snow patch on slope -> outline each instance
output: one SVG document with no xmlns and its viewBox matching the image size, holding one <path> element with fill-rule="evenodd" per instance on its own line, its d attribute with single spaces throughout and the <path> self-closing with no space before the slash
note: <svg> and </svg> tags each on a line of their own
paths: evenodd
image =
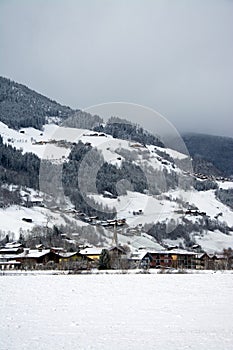
<svg viewBox="0 0 233 350">
<path fill-rule="evenodd" d="M 51 228 L 55 225 L 58 226 L 67 224 L 64 218 L 65 216 L 68 219 L 74 221 L 80 226 L 86 226 L 87 224 L 82 221 L 75 219 L 66 215 L 61 216 L 61 212 L 57 211 L 52 211 L 46 208 L 36 207 L 28 208 L 21 206 L 14 205 L 4 209 L 0 208 L 0 214 L 1 230 L 7 232 L 9 231 L 15 233 L 15 239 L 18 239 L 19 235 L 20 229 L 25 230 L 31 230 L 35 226 L 40 226 L 45 229 L 47 226 Z M 24 218 L 33 220 L 31 222 L 26 222 L 22 220 Z"/>
<path fill-rule="evenodd" d="M 196 236 L 194 235 L 196 242 L 201 245 L 204 250 L 208 253 L 211 253 L 220 252 L 224 249 L 226 249 L 233 246 L 233 235 L 232 233 L 228 235 L 224 234 L 217 230 L 215 231 L 210 231 L 206 232 L 203 236 Z"/>
</svg>

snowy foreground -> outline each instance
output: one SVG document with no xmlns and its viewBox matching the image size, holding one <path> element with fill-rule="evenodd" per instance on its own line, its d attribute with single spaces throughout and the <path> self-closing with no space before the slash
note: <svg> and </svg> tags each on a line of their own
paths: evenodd
<svg viewBox="0 0 233 350">
<path fill-rule="evenodd" d="M 233 348 L 233 274 L 213 273 L 208 274 L 130 275 L 98 275 L 18 276 L 0 276 L 0 289 L 1 311 L 0 327 L 1 331 L 0 342 L 0 350 L 22 349 L 26 350 L 61 349 L 157 349 L 169 350 L 180 349 L 204 349 L 229 350 Z"/>
</svg>

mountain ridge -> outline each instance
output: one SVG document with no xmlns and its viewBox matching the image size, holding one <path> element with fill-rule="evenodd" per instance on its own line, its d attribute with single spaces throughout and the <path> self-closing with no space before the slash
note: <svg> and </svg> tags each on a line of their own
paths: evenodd
<svg viewBox="0 0 233 350">
<path fill-rule="evenodd" d="M 152 247 L 170 245 L 176 245 L 190 249 L 195 243 L 209 248 L 213 239 L 215 247 L 226 246 L 232 237 L 233 225 L 231 204 L 233 183 L 226 179 L 220 179 L 220 174 L 211 162 L 207 163 L 203 157 L 199 158 L 200 165 L 196 174 L 185 170 L 181 163 L 186 160 L 188 156 L 170 149 L 148 142 L 152 138 L 146 133 L 133 134 L 140 137 L 135 142 L 130 136 L 130 130 L 118 123 L 118 130 L 111 129 L 108 134 L 106 129 L 93 129 L 94 123 L 101 125 L 101 118 L 78 111 L 78 117 L 75 121 L 75 114 L 64 118 L 64 124 L 57 120 L 57 125 L 53 123 L 43 124 L 40 131 L 28 121 L 28 127 L 12 128 L 0 121 L 0 170 L 1 178 L 0 201 L 0 214 L 4 232 L 12 229 L 11 220 L 14 224 L 17 233 L 20 227 L 23 235 L 36 235 L 45 231 L 51 233 L 55 224 L 61 234 L 71 234 L 78 231 L 77 239 L 84 239 L 91 244 L 98 245 L 104 241 L 110 244 L 112 232 L 112 221 L 117 217 L 119 221 L 118 233 L 121 241 L 139 249 L 143 245 Z M 37 185 L 37 175 L 41 177 L 41 164 L 44 171 L 44 187 L 39 190 Z M 124 138 L 119 138 L 121 128 L 126 131 Z M 84 125 L 90 126 L 90 129 L 78 128 Z M 20 180 L 13 176 L 16 170 Z M 201 171 L 207 166 L 206 175 Z M 22 223 L 22 217 L 30 220 Z M 40 175 L 36 173 L 40 164 Z M 72 135 L 79 135 L 77 141 Z M 13 107 L 17 103 L 13 97 Z M 60 188 L 62 178 L 63 193 Z M 40 201 L 30 197 L 40 197 Z M 25 108 L 30 101 L 26 99 Z M 5 200 L 9 194 L 9 201 Z"/>
<path fill-rule="evenodd" d="M 40 130 L 46 122 L 46 117 L 55 117 L 65 119 L 76 112 L 69 107 L 64 106 L 33 90 L 24 85 L 3 77 L 0 77 L 0 120 L 12 128 L 19 129 L 22 127 L 34 127 Z"/>
</svg>

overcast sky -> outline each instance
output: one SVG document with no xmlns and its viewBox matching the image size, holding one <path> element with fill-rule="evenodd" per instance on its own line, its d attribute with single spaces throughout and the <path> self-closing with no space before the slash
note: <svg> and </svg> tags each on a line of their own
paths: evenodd
<svg viewBox="0 0 233 350">
<path fill-rule="evenodd" d="M 105 102 L 122 101 L 140 104 L 153 108 L 164 116 L 180 131 L 190 131 L 233 136 L 233 0 L 227 0 L 62 0 L 0 0 L 0 74 L 27 85 L 37 91 L 73 108 L 82 108 Z"/>
</svg>

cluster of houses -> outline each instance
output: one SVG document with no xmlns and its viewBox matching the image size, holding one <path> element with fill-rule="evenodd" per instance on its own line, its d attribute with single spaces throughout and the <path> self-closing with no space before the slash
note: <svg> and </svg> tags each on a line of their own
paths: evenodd
<svg viewBox="0 0 233 350">
<path fill-rule="evenodd" d="M 83 134 L 83 136 L 87 136 L 90 137 L 88 136 L 95 137 L 106 137 L 108 136 L 104 133 L 103 133 L 93 132 L 95 133 Z"/>
<path fill-rule="evenodd" d="M 65 268 L 67 262 L 71 262 L 80 261 L 84 258 L 79 252 L 67 252 L 62 248 L 58 248 L 54 247 L 48 248 L 44 247 L 42 244 L 38 245 L 33 249 L 28 248 L 24 248 L 21 244 L 16 242 L 11 242 L 13 243 L 8 243 L 3 247 L 0 248 L 0 269 L 4 270 L 7 269 L 30 269 L 61 268 Z"/>
<path fill-rule="evenodd" d="M 189 209 L 185 211 L 185 215 L 201 216 L 206 216 L 206 212 L 203 212 L 199 210 Z"/>
<path fill-rule="evenodd" d="M 74 214 L 76 218 L 83 221 L 88 223 L 88 224 L 100 226 L 107 227 L 121 226 L 126 225 L 126 220 L 125 218 L 117 219 L 101 220 L 97 217 L 99 216 L 89 216 L 81 210 L 72 209 L 68 209 L 63 211 L 68 214 Z M 113 194 L 112 196 L 108 198 L 114 198 Z M 53 208 L 56 209 L 60 209 L 58 208 Z M 108 192 L 109 194 L 110 196 L 110 192 Z"/>
<path fill-rule="evenodd" d="M 75 252 L 68 252 L 61 248 L 51 247 L 46 249 L 43 245 L 39 245 L 32 249 L 23 247 L 20 243 L 12 242 L 0 248 L 0 270 L 21 269 L 58 269 L 81 270 L 90 269 L 94 267 L 99 267 L 100 258 L 104 251 L 107 251 L 112 262 L 111 268 L 116 269 L 126 269 L 141 268 L 146 269 L 150 268 L 167 269 L 219 269 L 233 269 L 233 256 L 226 256 L 219 254 L 196 253 L 180 249 L 176 249 L 156 251 L 149 251 L 145 249 L 141 249 L 131 252 L 121 245 L 116 245 L 110 248 L 94 247 L 84 247 Z"/>
<path fill-rule="evenodd" d="M 162 268 L 187 269 L 208 270 L 231 269 L 233 268 L 233 254 L 230 258 L 225 256 L 222 254 L 207 254 L 206 252 L 202 253 L 197 253 L 183 250 L 183 249 L 174 249 L 165 251 L 167 250 L 148 252 L 141 252 L 141 254 L 136 253 L 132 254 L 131 258 L 138 262 L 139 262 L 139 266 L 146 266 L 152 268 Z"/>
<path fill-rule="evenodd" d="M 191 173 L 188 171 L 183 172 L 185 173 L 199 179 L 203 180 L 220 181 L 224 182 L 225 181 L 232 181 L 232 179 L 230 176 L 229 178 L 227 177 L 219 176 L 209 175 L 201 173 L 193 172 L 195 173 Z"/>
<path fill-rule="evenodd" d="M 226 177 L 221 176 L 205 175 L 207 174 L 197 173 L 192 174 L 197 178 L 204 180 L 222 181 L 232 181 L 231 179 Z"/>
<path fill-rule="evenodd" d="M 126 224 L 126 220 L 125 218 L 119 219 L 100 220 L 99 219 L 97 216 L 88 216 L 84 213 L 79 211 L 77 213 L 77 217 L 81 220 L 88 223 L 92 225 L 96 225 L 104 227 L 108 227 L 123 226 Z"/>
</svg>

